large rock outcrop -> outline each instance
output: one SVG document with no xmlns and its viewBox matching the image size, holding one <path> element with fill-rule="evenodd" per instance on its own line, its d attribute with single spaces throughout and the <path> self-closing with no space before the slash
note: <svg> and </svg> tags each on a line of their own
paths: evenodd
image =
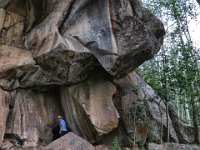
<svg viewBox="0 0 200 150">
<path fill-rule="evenodd" d="M 66 2 L 64 0 L 60 1 L 54 1 L 51 6 L 51 10 L 46 17 L 25 36 L 25 48 L 31 51 L 37 64 L 29 72 L 17 79 L 12 88 L 27 87 L 59 85 L 68 85 L 75 84 L 86 79 L 95 67 L 96 66 L 101 66 L 111 75 L 115 77 L 123 77 L 136 68 L 145 61 L 153 57 L 153 55 L 157 53 L 162 43 L 164 33 L 165 33 L 162 23 L 141 5 L 137 0 L 129 1 L 120 0 L 119 2 L 115 0 L 111 1 L 107 0 L 103 1 L 99 0 L 94 2 L 89 0 L 79 0 Z M 19 31 L 28 31 L 27 26 L 30 27 L 30 21 L 25 25 L 24 21 L 18 21 L 14 27 Z M 18 8 L 22 11 L 17 11 L 17 2 L 11 2 L 12 7 L 8 7 L 11 12 L 11 10 L 24 16 L 23 7 Z M 20 32 L 16 38 L 12 41 L 18 47 L 22 46 L 19 44 L 23 38 Z M 10 39 L 8 35 L 9 30 L 4 30 L 5 34 L 1 38 L 4 43 L 10 45 L 9 41 L 3 41 L 7 38 Z M 38 9 L 34 7 L 36 4 L 35 0 L 31 6 L 36 10 Z M 37 80 L 43 76 L 43 80 Z M 36 17 L 33 13 L 31 18 Z M 66 18 L 62 16 L 66 14 Z M 5 24 L 2 28 L 6 28 Z"/>
<path fill-rule="evenodd" d="M 104 139 L 106 137 L 111 140 L 118 131 L 126 131 L 121 134 L 121 139 L 127 138 L 132 142 L 134 139 L 139 144 L 143 145 L 148 137 L 149 130 L 144 121 L 147 118 L 154 120 L 157 129 L 160 126 L 166 126 L 166 115 L 163 116 L 164 121 L 160 121 L 160 115 L 158 103 L 160 100 L 163 113 L 165 110 L 165 104 L 143 80 L 136 73 L 130 73 L 145 61 L 151 58 L 157 53 L 161 46 L 165 32 L 162 22 L 144 8 L 139 0 L 98 0 L 94 1 L 90 0 L 61 0 L 57 1 L 49 0 L 29 0 L 25 1 L 21 0 L 0 0 L 0 23 L 0 105 L 1 116 L 0 131 L 0 146 L 3 140 L 3 147 L 25 148 L 49 144 L 53 139 L 52 130 L 55 116 L 62 115 L 67 121 L 70 128 L 76 135 L 69 134 L 63 138 L 68 138 L 70 144 L 70 138 L 79 139 L 78 135 L 93 144 L 107 144 Z M 176 134 L 177 130 L 174 130 L 173 124 L 170 119 L 170 137 L 173 142 L 179 142 Z M 54 147 L 61 146 L 56 141 Z M 136 120 L 135 125 L 130 122 Z M 157 140 L 163 137 L 156 137 Z M 133 120 L 129 120 L 130 115 Z M 94 148 L 89 143 L 88 146 Z M 81 143 L 76 144 L 79 147 Z"/>
</svg>

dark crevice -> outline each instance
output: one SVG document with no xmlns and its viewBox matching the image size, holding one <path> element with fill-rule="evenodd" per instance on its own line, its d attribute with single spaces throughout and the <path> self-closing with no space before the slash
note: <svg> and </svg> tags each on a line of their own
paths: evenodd
<svg viewBox="0 0 200 150">
<path fill-rule="evenodd" d="M 68 13 L 67 11 L 66 14 L 62 22 L 61 22 L 59 27 L 58 28 L 60 34 L 61 32 L 61 36 L 64 32 L 62 29 L 65 24 L 66 20 L 68 19 L 70 15 L 74 5 L 76 1 L 77 0 L 74 0 L 71 4 L 68 9 Z"/>
<path fill-rule="evenodd" d="M 10 140 L 12 144 L 13 142 L 14 146 L 16 144 L 23 145 L 26 140 L 26 139 L 19 138 L 21 137 L 17 134 L 11 133 L 5 133 L 4 135 L 4 139 L 9 139 L 9 142 Z"/>
<path fill-rule="evenodd" d="M 89 7 L 89 5 L 93 4 L 93 0 L 76 0 L 72 2 L 68 10 L 67 16 L 66 14 L 65 17 L 63 20 L 63 21 L 59 27 L 59 31 L 61 34 L 62 36 L 66 31 L 76 20 L 79 16 L 83 14 L 83 11 Z M 74 15 L 74 12 L 76 12 L 76 15 Z M 74 6 L 79 6 L 77 7 Z"/>
</svg>

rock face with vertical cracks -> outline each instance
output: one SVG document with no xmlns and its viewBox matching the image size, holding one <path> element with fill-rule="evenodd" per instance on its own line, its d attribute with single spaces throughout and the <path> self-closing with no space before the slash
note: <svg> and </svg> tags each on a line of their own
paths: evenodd
<svg viewBox="0 0 200 150">
<path fill-rule="evenodd" d="M 51 142 L 53 137 L 51 130 L 52 130 L 53 121 L 55 120 L 57 114 L 60 114 L 60 110 L 55 93 L 51 91 L 44 92 L 40 92 L 29 90 L 16 90 L 16 94 L 14 98 L 13 108 L 10 111 L 7 121 L 5 135 L 16 135 L 16 136 L 21 143 L 24 147 L 35 146 L 45 143 Z"/>
<path fill-rule="evenodd" d="M 74 132 L 79 135 L 83 137 L 93 143 L 97 141 L 102 134 L 107 134 L 111 131 L 118 126 L 118 120 L 119 116 L 117 111 L 113 103 L 112 98 L 116 90 L 115 86 L 109 81 L 105 75 L 100 75 L 96 74 L 91 77 L 86 81 L 80 84 L 75 85 L 68 87 L 61 87 L 60 91 L 61 99 L 61 104 L 63 108 L 65 116 L 69 125 Z"/>
<path fill-rule="evenodd" d="M 15 92 L 10 93 L 10 92 L 5 91 L 1 89 L 0 90 L 0 146 L 2 143 L 3 139 L 6 128 L 6 123 L 9 112 L 11 107 L 13 107 L 13 103 L 14 105 L 13 101 Z"/>
<path fill-rule="evenodd" d="M 145 122 L 149 117 L 153 126 L 153 133 L 150 133 L 153 138 L 152 138 L 155 142 L 159 141 L 160 138 L 158 133 L 161 133 L 156 131 L 161 129 L 160 128 L 162 125 L 165 129 L 167 126 L 167 117 L 165 111 L 166 113 L 166 107 L 164 102 L 155 92 L 149 85 L 145 83 L 143 79 L 135 73 L 131 73 L 125 78 L 116 81 L 119 85 L 123 93 L 121 99 L 122 105 L 124 109 L 123 113 L 124 119 L 129 120 L 130 120 L 127 115 L 125 111 L 130 111 L 130 106 L 132 102 L 132 106 L 135 99 L 139 105 L 144 107 L 144 110 L 138 115 L 143 123 L 141 124 L 147 125 L 148 123 L 149 122 Z M 179 142 L 176 131 L 175 130 L 171 119 L 169 116 L 169 126 L 170 132 L 169 130 L 171 141 L 175 142 Z M 131 136 L 131 132 L 128 130 L 133 130 L 133 127 L 129 125 L 129 127 L 125 121 L 125 124 L 127 127 L 128 132 Z M 145 121 L 144 119 L 143 121 L 142 117 L 146 117 Z M 138 111 L 141 111 L 141 108 L 139 108 Z M 162 121 L 161 118 L 161 114 L 162 116 Z M 163 135 L 164 139 L 165 135 Z M 140 115 L 142 115 L 143 112 L 143 116 Z"/>
</svg>

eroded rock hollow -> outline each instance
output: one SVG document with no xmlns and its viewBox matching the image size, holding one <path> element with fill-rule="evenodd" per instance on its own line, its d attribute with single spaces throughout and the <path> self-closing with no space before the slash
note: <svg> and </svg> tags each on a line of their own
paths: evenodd
<svg viewBox="0 0 200 150">
<path fill-rule="evenodd" d="M 157 125 L 155 126 L 159 131 L 159 126 L 166 126 L 166 121 L 160 121 L 157 103 L 159 99 L 151 88 L 133 71 L 145 61 L 153 57 L 159 50 L 162 43 L 165 32 L 162 22 L 143 7 L 139 0 L 35 0 L 0 0 L 0 88 L 0 143 L 2 149 L 17 148 L 15 149 L 39 146 L 45 146 L 53 141 L 53 136 L 52 129 L 56 115 L 61 115 L 67 120 L 70 130 L 76 134 L 70 133 L 67 138 L 77 139 L 80 143 L 91 142 L 86 144 L 85 149 L 91 149 L 95 148 L 90 144 L 109 144 L 115 135 L 122 139 L 134 140 L 134 134 L 138 135 L 137 142 L 144 144 L 148 138 L 148 131 L 146 126 L 134 126 L 130 118 L 136 110 L 136 102 L 147 109 L 137 114 L 139 119 L 150 118 Z M 176 129 L 173 128 L 173 120 L 170 120 L 170 139 L 175 142 L 182 140 L 189 143 L 193 138 Z M 154 132 L 153 135 L 155 141 L 159 141 L 159 135 Z M 57 142 L 46 147 L 56 149 Z M 127 145 L 127 142 L 120 141 L 123 145 Z M 164 110 L 165 104 L 161 103 Z M 133 91 L 134 87 L 138 91 Z M 77 138 L 76 135 L 84 139 Z M 162 117 L 166 120 L 166 116 Z"/>
</svg>

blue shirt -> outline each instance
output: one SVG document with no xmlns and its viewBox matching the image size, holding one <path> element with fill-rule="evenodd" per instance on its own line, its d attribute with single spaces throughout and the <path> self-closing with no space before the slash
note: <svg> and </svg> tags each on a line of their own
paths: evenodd
<svg viewBox="0 0 200 150">
<path fill-rule="evenodd" d="M 67 127 L 66 123 L 62 118 L 59 123 L 60 127 L 60 131 L 67 131 Z"/>
</svg>

